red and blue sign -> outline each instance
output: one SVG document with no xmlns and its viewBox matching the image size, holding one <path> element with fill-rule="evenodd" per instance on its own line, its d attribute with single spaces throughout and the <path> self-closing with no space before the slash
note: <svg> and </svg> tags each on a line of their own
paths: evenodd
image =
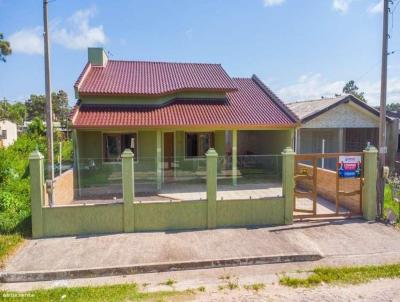
<svg viewBox="0 0 400 302">
<path fill-rule="evenodd" d="M 339 177 L 344 178 L 355 178 L 360 177 L 361 173 L 361 156 L 339 156 L 338 169 L 338 173 Z"/>
</svg>

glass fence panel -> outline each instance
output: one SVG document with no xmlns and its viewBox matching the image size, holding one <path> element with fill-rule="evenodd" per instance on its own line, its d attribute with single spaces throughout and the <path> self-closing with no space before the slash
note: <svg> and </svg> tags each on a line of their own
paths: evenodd
<svg viewBox="0 0 400 302">
<path fill-rule="evenodd" d="M 282 196 L 282 155 L 238 155 L 237 160 L 236 178 L 234 170 L 234 159 L 230 156 L 218 156 L 217 189 L 217 199 L 255 199 L 260 198 Z"/>
<path fill-rule="evenodd" d="M 87 158 L 85 159 L 80 159 L 75 166 L 76 182 L 75 194 L 76 200 L 115 200 L 117 201 L 122 199 L 122 161 L 106 162 L 101 159 Z"/>
<path fill-rule="evenodd" d="M 198 200 L 206 198 L 206 157 L 193 157 L 189 158 L 183 157 L 164 157 L 160 160 L 154 157 L 140 157 L 135 164 L 135 195 L 137 201 L 161 201 L 184 200 Z"/>
</svg>

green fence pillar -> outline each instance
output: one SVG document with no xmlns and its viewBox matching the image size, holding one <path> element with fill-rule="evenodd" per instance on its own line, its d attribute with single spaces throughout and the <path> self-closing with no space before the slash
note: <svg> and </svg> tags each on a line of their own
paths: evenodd
<svg viewBox="0 0 400 302">
<path fill-rule="evenodd" d="M 216 228 L 216 224 L 217 206 L 216 202 L 217 190 L 217 161 L 218 155 L 214 148 L 210 148 L 206 154 L 206 160 L 207 174 L 206 178 L 207 182 L 207 193 L 208 213 L 207 218 L 208 216 L 208 229 Z"/>
<path fill-rule="evenodd" d="M 130 149 L 126 149 L 121 155 L 122 161 L 122 177 L 123 193 L 124 211 L 123 215 L 124 223 L 124 232 L 134 232 L 134 203 L 133 205 L 135 195 L 134 190 L 134 155 Z"/>
<path fill-rule="evenodd" d="M 38 151 L 33 151 L 29 157 L 30 179 L 31 208 L 32 216 L 32 238 L 38 238 L 43 237 L 43 212 L 42 207 L 44 204 L 44 180 L 43 155 Z"/>
<path fill-rule="evenodd" d="M 371 146 L 364 149 L 364 182 L 362 196 L 362 207 L 363 215 L 364 219 L 369 220 L 375 220 L 377 215 L 377 192 L 376 188 L 377 184 L 377 159 L 378 151 L 375 147 Z"/>
<path fill-rule="evenodd" d="M 157 190 L 160 190 L 162 185 L 162 134 L 161 130 L 157 130 L 156 137 L 156 170 L 157 186 Z"/>
<path fill-rule="evenodd" d="M 235 186 L 237 185 L 237 130 L 232 130 L 232 185 Z"/>
<path fill-rule="evenodd" d="M 294 188 L 295 184 L 294 177 L 295 153 L 291 147 L 286 147 L 282 153 L 283 158 L 282 169 L 282 186 L 283 194 L 285 202 L 284 221 L 285 224 L 293 224 L 293 214 L 294 192 Z"/>
</svg>

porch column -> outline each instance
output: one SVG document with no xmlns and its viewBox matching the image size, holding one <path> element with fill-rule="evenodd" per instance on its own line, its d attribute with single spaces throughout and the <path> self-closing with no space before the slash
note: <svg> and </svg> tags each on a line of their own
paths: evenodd
<svg viewBox="0 0 400 302">
<path fill-rule="evenodd" d="M 294 177 L 295 153 L 291 147 L 288 147 L 283 150 L 282 155 L 283 159 L 282 182 L 282 186 L 283 194 L 285 202 L 284 211 L 284 224 L 293 224 L 293 212 L 294 206 L 293 208 L 294 198 L 294 185 L 295 187 Z"/>
<path fill-rule="evenodd" d="M 232 130 L 232 184 L 233 186 L 237 186 L 237 130 Z"/>
<path fill-rule="evenodd" d="M 338 136 L 339 150 L 337 151 L 341 152 L 344 152 L 344 130 L 343 128 L 339 128 L 338 131 Z"/>
<path fill-rule="evenodd" d="M 206 164 L 207 174 L 206 178 L 207 186 L 207 199 L 208 213 L 207 217 L 208 221 L 208 229 L 216 228 L 217 222 L 217 217 L 216 219 L 217 211 L 217 206 L 216 202 L 217 192 L 217 159 L 218 155 L 214 148 L 210 148 L 206 154 Z"/>
<path fill-rule="evenodd" d="M 296 128 L 295 131 L 295 152 L 298 154 L 300 154 L 301 138 L 301 128 Z"/>
<path fill-rule="evenodd" d="M 161 130 L 157 130 L 156 139 L 156 170 L 157 186 L 157 190 L 161 190 L 162 180 L 162 138 L 162 134 Z"/>
<path fill-rule="evenodd" d="M 375 220 L 377 213 L 377 193 L 376 189 L 377 175 L 377 161 L 378 151 L 375 147 L 371 146 L 364 149 L 364 182 L 362 196 L 362 207 L 363 215 L 364 219 L 369 220 Z"/>
<path fill-rule="evenodd" d="M 29 158 L 30 184 L 31 203 L 32 223 L 32 238 L 38 238 L 43 237 L 43 212 L 42 207 L 44 204 L 44 179 L 43 156 L 38 150 L 32 152 Z"/>
<path fill-rule="evenodd" d="M 135 193 L 134 188 L 134 155 L 130 149 L 126 149 L 121 155 L 122 161 L 122 176 L 123 194 L 124 210 L 123 214 L 124 226 L 124 232 L 134 232 L 134 203 L 133 205 Z"/>
</svg>

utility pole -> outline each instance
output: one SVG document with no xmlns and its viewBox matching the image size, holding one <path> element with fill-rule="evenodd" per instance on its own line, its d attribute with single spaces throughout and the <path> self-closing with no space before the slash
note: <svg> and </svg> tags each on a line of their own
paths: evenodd
<svg viewBox="0 0 400 302">
<path fill-rule="evenodd" d="M 45 74 L 45 81 L 46 103 L 46 127 L 47 142 L 48 164 L 47 168 L 48 170 L 48 177 L 51 179 L 46 182 L 47 191 L 49 194 L 49 206 L 52 206 L 54 202 L 54 167 L 53 144 L 53 116 L 51 91 L 50 70 L 50 58 L 49 41 L 48 18 L 48 0 L 43 0 L 43 10 L 44 32 L 44 52 Z"/>
<path fill-rule="evenodd" d="M 388 47 L 388 25 L 389 3 L 390 0 L 383 0 L 384 5 L 383 12 L 383 24 L 382 47 L 382 54 L 381 77 L 380 107 L 380 114 L 379 137 L 379 158 L 378 167 L 377 196 L 378 197 L 377 210 L 378 216 L 382 217 L 383 213 L 384 194 L 384 190 L 385 182 L 383 172 L 387 150 L 386 141 L 386 105 L 387 83 L 387 69 Z"/>
</svg>

